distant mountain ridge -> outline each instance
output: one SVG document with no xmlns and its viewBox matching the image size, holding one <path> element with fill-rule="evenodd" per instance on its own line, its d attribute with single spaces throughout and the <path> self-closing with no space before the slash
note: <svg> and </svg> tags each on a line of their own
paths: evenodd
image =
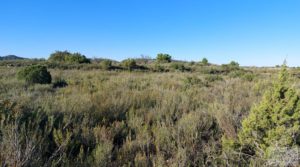
<svg viewBox="0 0 300 167">
<path fill-rule="evenodd" d="M 5 56 L 0 56 L 0 60 L 22 60 L 26 58 L 15 56 L 17 55 L 9 55 Z"/>
</svg>

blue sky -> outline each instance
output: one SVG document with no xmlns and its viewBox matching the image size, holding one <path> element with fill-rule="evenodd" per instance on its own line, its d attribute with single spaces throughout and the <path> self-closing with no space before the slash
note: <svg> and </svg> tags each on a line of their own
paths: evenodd
<svg viewBox="0 0 300 167">
<path fill-rule="evenodd" d="M 102 57 L 120 60 L 131 57 L 140 57 L 141 54 L 155 57 L 157 53 L 170 53 L 174 59 L 199 61 L 205 56 L 211 62 L 221 64 L 234 60 L 243 65 L 267 66 L 281 64 L 286 57 L 290 66 L 300 66 L 300 1 L 293 0 L 161 0 L 0 0 L 0 55 L 13 54 L 26 57 L 48 58 L 49 54 L 56 50 L 68 50 L 74 52 L 80 52 L 91 58 L 96 57 Z"/>
</svg>

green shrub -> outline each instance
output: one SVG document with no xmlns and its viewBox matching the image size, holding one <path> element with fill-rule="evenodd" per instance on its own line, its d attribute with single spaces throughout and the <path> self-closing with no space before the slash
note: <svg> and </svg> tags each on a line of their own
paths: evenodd
<svg viewBox="0 0 300 167">
<path fill-rule="evenodd" d="M 158 55 L 157 53 L 157 56 L 156 61 L 162 63 L 167 63 L 171 62 L 171 56 L 168 54 L 159 53 Z"/>
<path fill-rule="evenodd" d="M 86 63 L 90 63 L 90 60 L 88 59 L 83 55 L 79 53 L 71 53 L 67 51 L 56 51 L 56 52 L 51 54 L 48 60 L 54 62 L 60 62 L 73 63 L 77 64 Z"/>
<path fill-rule="evenodd" d="M 239 63 L 234 61 L 231 61 L 229 64 L 230 66 L 235 67 L 239 67 Z"/>
<path fill-rule="evenodd" d="M 219 75 L 207 75 L 205 78 L 206 81 L 209 82 L 221 81 L 224 79 Z"/>
<path fill-rule="evenodd" d="M 246 73 L 242 76 L 242 80 L 243 79 L 250 82 L 254 80 L 256 76 L 254 74 L 250 73 Z"/>
<path fill-rule="evenodd" d="M 235 70 L 239 70 L 240 69 L 239 65 L 240 64 L 234 61 L 232 61 L 228 64 L 223 64 L 222 67 L 223 71 L 227 73 L 228 73 Z"/>
<path fill-rule="evenodd" d="M 231 71 L 228 75 L 230 76 L 228 77 L 235 78 L 240 78 L 246 73 L 244 71 L 238 70 L 234 70 L 236 71 Z"/>
<path fill-rule="evenodd" d="M 207 58 L 203 58 L 201 62 L 201 64 L 206 66 L 207 65 L 209 64 Z"/>
<path fill-rule="evenodd" d="M 122 66 L 129 70 L 131 70 L 137 66 L 136 61 L 133 59 L 129 59 L 131 58 L 124 60 L 122 62 Z"/>
<path fill-rule="evenodd" d="M 255 76 L 253 73 L 245 71 L 246 70 L 241 70 L 241 69 L 239 70 L 235 70 L 230 72 L 229 75 L 230 77 L 235 78 L 239 78 L 243 79 L 247 81 L 251 81 L 250 82 L 254 80 Z"/>
<path fill-rule="evenodd" d="M 191 76 L 193 77 L 186 77 L 183 81 L 186 87 L 188 87 L 196 85 L 200 86 L 204 85 L 203 81 L 199 78 L 195 76 Z"/>
<path fill-rule="evenodd" d="M 46 67 L 44 66 L 37 65 L 33 65 L 33 66 L 26 67 L 18 72 L 17 76 L 19 80 L 24 80 L 28 83 L 32 83 L 47 84 L 51 83 L 51 79 L 52 80 L 50 72 L 48 72 Z"/>
<path fill-rule="evenodd" d="M 75 53 L 70 56 L 67 56 L 65 60 L 66 62 L 73 63 L 81 64 L 84 63 L 90 63 L 90 60 L 88 59 L 83 55 L 79 53 Z"/>
<path fill-rule="evenodd" d="M 232 142 L 232 149 L 236 152 L 242 151 L 242 158 L 248 159 L 248 163 L 256 161 L 258 159 L 266 161 L 276 158 L 272 156 L 278 152 L 276 151 L 285 151 L 282 149 L 287 149 L 287 151 L 300 146 L 300 135 L 299 131 L 300 123 L 300 97 L 296 90 L 292 88 L 289 82 L 289 75 L 285 66 L 284 66 L 281 71 L 277 81 L 270 90 L 265 93 L 262 100 L 259 105 L 253 107 L 249 115 L 243 121 L 241 130 L 238 134 L 238 141 Z M 280 152 L 278 155 L 286 156 L 287 152 Z M 283 160 L 280 160 L 280 163 L 288 163 Z M 229 141 L 224 143 L 230 143 Z"/>
<path fill-rule="evenodd" d="M 107 70 L 111 68 L 112 66 L 112 61 L 110 60 L 102 60 L 100 63 L 101 70 L 102 69 Z"/>
<path fill-rule="evenodd" d="M 167 71 L 166 68 L 158 63 L 155 63 L 155 64 L 152 69 L 152 71 L 157 72 L 166 72 Z"/>
<path fill-rule="evenodd" d="M 175 62 L 171 64 L 170 67 L 175 70 L 177 70 L 183 72 L 184 72 L 186 68 L 185 67 L 183 63 L 175 63 Z"/>
<path fill-rule="evenodd" d="M 57 79 L 53 84 L 53 88 L 62 88 L 68 86 L 67 82 L 63 79 L 59 78 L 61 79 Z"/>
</svg>

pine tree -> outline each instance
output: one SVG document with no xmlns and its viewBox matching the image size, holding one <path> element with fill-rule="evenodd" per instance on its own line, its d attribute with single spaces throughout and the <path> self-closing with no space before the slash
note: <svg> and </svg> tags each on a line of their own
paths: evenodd
<svg viewBox="0 0 300 167">
<path fill-rule="evenodd" d="M 298 152 L 300 144 L 300 97 L 296 90 L 291 85 L 291 79 L 288 72 L 287 66 L 284 64 L 279 74 L 278 79 L 274 82 L 273 87 L 266 91 L 260 103 L 252 108 L 249 114 L 242 122 L 242 127 L 238 133 L 238 139 L 228 139 L 225 135 L 222 140 L 223 154 L 225 159 L 226 165 L 239 166 L 260 166 L 264 165 L 275 166 L 294 166 L 294 163 L 298 163 Z"/>
<path fill-rule="evenodd" d="M 290 79 L 288 71 L 286 65 L 284 64 L 280 72 L 278 79 L 270 90 L 265 93 L 263 98 L 259 105 L 255 106 L 251 111 L 249 115 L 242 123 L 242 128 L 238 135 L 239 144 L 243 147 L 246 152 L 250 153 L 254 153 L 255 156 L 263 158 L 270 158 L 270 149 L 275 147 L 286 148 L 290 148 L 300 145 L 300 99 L 298 94 L 295 89 L 292 88 L 290 84 Z"/>
</svg>

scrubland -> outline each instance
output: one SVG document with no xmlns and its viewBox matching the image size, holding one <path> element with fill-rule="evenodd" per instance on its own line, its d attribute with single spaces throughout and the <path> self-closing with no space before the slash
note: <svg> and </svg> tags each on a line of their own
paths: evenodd
<svg viewBox="0 0 300 167">
<path fill-rule="evenodd" d="M 280 68 L 268 68 L 242 67 L 230 68 L 213 65 L 199 65 L 199 63 L 169 63 L 137 62 L 136 66 L 142 66 L 146 68 L 112 68 L 116 63 L 112 64 L 109 68 L 98 62 L 74 66 L 66 65 L 46 64 L 52 77 L 52 83 L 63 80 L 68 84 L 53 88 L 53 84 L 29 84 L 16 78 L 18 71 L 30 64 L 45 64 L 44 60 L 29 63 L 7 62 L 0 65 L 0 165 L 5 166 L 147 166 L 246 166 L 250 164 L 229 153 L 224 150 L 224 139 L 238 139 L 238 133 L 242 127 L 242 122 L 249 114 L 252 108 L 260 103 L 265 92 L 270 89 L 277 78 Z M 289 72 L 293 81 L 291 86 L 298 92 L 299 88 L 298 69 L 289 67 Z"/>
</svg>

